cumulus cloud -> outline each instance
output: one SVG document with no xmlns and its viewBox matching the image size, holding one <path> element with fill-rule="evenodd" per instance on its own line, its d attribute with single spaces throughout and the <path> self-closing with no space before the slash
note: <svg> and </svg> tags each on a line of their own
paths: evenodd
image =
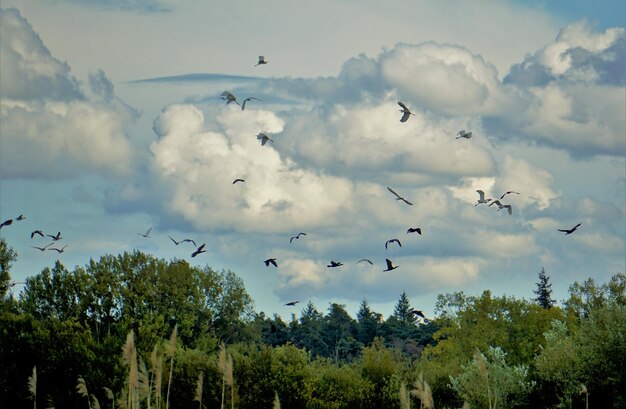
<svg viewBox="0 0 626 409">
<path fill-rule="evenodd" d="M 81 90 L 68 65 L 54 58 L 27 21 L 16 9 L 1 9 L 0 14 L 2 41 L 0 45 L 0 60 L 2 73 L 0 80 L 2 91 L 0 102 L 0 129 L 2 136 L 0 170 L 4 178 L 43 178 L 74 177 L 84 169 L 107 174 L 128 174 L 132 165 L 132 149 L 123 129 L 138 113 L 114 97 L 111 83 L 101 71 L 91 81 L 106 101 L 98 102 L 90 101 Z"/>
</svg>

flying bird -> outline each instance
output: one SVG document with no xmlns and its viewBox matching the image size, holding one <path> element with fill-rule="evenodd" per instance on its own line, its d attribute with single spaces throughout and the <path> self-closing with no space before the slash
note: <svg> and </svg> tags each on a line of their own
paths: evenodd
<svg viewBox="0 0 626 409">
<path fill-rule="evenodd" d="M 26 217 L 22 215 L 24 214 L 20 214 L 16 219 L 18 221 L 24 220 L 25 218 Z"/>
<path fill-rule="evenodd" d="M 196 248 L 197 246 L 194 240 L 190 239 L 185 239 L 178 241 L 177 241 L 170 236 L 168 234 L 168 236 L 172 242 L 174 242 L 175 245 L 178 245 L 182 243 L 187 242 L 192 243 Z"/>
<path fill-rule="evenodd" d="M 485 199 L 485 194 L 483 190 L 476 190 L 476 191 L 479 195 L 479 197 L 478 202 L 474 205 L 477 206 L 480 204 L 484 204 L 488 203 L 494 199 Z"/>
<path fill-rule="evenodd" d="M 137 233 L 137 235 L 139 235 L 145 238 L 149 238 L 150 237 L 150 233 L 152 229 L 152 227 L 150 228 L 144 233 Z"/>
<path fill-rule="evenodd" d="M 329 265 L 327 265 L 328 268 L 332 268 L 341 266 L 344 264 L 341 262 L 336 262 L 331 260 Z"/>
<path fill-rule="evenodd" d="M 510 216 L 512 213 L 512 206 L 507 204 L 508 205 L 504 205 L 498 200 L 493 200 L 489 205 L 489 207 L 495 204 L 496 205 L 498 206 L 498 211 L 502 210 L 503 209 L 507 209 Z"/>
<path fill-rule="evenodd" d="M 245 106 L 247 101 L 256 100 L 261 101 L 261 99 L 254 97 L 248 97 L 243 100 L 242 107 L 242 112 L 245 108 Z"/>
<path fill-rule="evenodd" d="M 245 180 L 240 178 L 235 179 L 232 183 L 232 184 L 236 184 L 238 182 L 245 182 Z"/>
<path fill-rule="evenodd" d="M 32 247 L 39 250 L 43 252 L 44 251 L 50 246 L 55 242 L 53 242 L 43 247 L 34 246 L 30 246 Z"/>
<path fill-rule="evenodd" d="M 291 301 L 293 302 L 289 302 L 283 305 L 287 306 L 294 306 L 301 301 Z"/>
<path fill-rule="evenodd" d="M 235 102 L 238 106 L 239 104 L 236 99 L 236 98 L 233 94 L 228 91 L 225 91 L 221 93 L 220 98 L 225 101 L 227 105 L 233 102 Z"/>
<path fill-rule="evenodd" d="M 262 132 L 257 135 L 257 139 L 261 141 L 261 145 L 263 146 L 264 145 L 269 141 L 273 142 L 273 141 L 269 136 Z"/>
<path fill-rule="evenodd" d="M 292 236 L 290 239 L 290 244 L 294 239 L 298 239 L 302 236 L 306 236 L 306 233 L 301 232 L 296 235 L 297 236 Z"/>
<path fill-rule="evenodd" d="M 398 101 L 398 105 L 403 108 L 401 109 L 403 110 L 398 110 L 403 113 L 403 116 L 401 117 L 400 122 L 406 122 L 410 116 L 411 115 L 415 115 L 409 109 L 403 102 Z"/>
<path fill-rule="evenodd" d="M 47 234 L 47 236 L 52 238 L 55 241 L 61 240 L 62 239 L 60 230 L 56 235 L 53 235 Z"/>
<path fill-rule="evenodd" d="M 255 67 L 259 65 L 263 65 L 268 63 L 270 61 L 265 60 L 265 58 L 264 56 L 260 56 L 259 55 L 257 64 L 255 64 Z"/>
<path fill-rule="evenodd" d="M 58 252 L 59 253 L 63 253 L 65 248 L 69 245 L 66 245 L 64 246 L 60 249 L 52 247 L 47 250 L 53 250 Z"/>
<path fill-rule="evenodd" d="M 462 130 L 457 133 L 458 137 L 457 135 L 456 139 L 462 138 L 469 139 L 472 137 L 472 132 L 467 132 L 464 130 Z"/>
<path fill-rule="evenodd" d="M 502 199 L 508 194 L 519 194 L 518 192 L 512 191 L 508 191 L 506 192 L 499 198 Z"/>
<path fill-rule="evenodd" d="M 392 260 L 386 259 L 387 269 L 383 270 L 384 272 L 391 271 L 397 268 L 399 267 L 397 266 L 393 266 Z"/>
<path fill-rule="evenodd" d="M 9 219 L 7 220 L 6 220 L 0 224 L 0 229 L 5 226 L 8 226 L 12 224 L 13 223 L 13 219 Z"/>
<path fill-rule="evenodd" d="M 271 264 L 275 266 L 273 267 L 277 267 L 277 265 L 276 258 L 271 258 L 264 260 L 265 265 L 268 266 Z"/>
<path fill-rule="evenodd" d="M 363 258 L 365 259 L 361 259 L 355 263 L 357 263 L 357 264 L 362 262 L 366 262 L 370 264 L 371 265 L 373 265 L 373 262 L 371 260 L 367 259 Z"/>
<path fill-rule="evenodd" d="M 413 309 L 409 312 L 424 319 L 425 317 L 422 311 L 417 309 Z"/>
<path fill-rule="evenodd" d="M 418 233 L 420 236 L 422 233 L 421 228 L 417 227 L 419 228 L 410 228 L 407 230 L 407 234 L 412 233 Z"/>
<path fill-rule="evenodd" d="M 191 257 L 195 257 L 200 254 L 206 252 L 206 250 L 204 250 L 205 244 L 204 242 L 201 246 L 197 247 L 197 248 L 191 255 Z"/>
<path fill-rule="evenodd" d="M 577 225 L 570 229 L 557 229 L 558 231 L 563 232 L 567 235 L 571 234 L 575 231 L 576 231 L 579 226 L 581 226 L 582 223 L 578 223 Z"/>
<path fill-rule="evenodd" d="M 36 230 L 32 232 L 31 233 L 31 239 L 33 239 L 35 234 L 42 236 L 40 237 L 45 237 L 43 232 L 40 230 Z"/>
<path fill-rule="evenodd" d="M 389 244 L 395 242 L 401 247 L 402 247 L 401 242 L 397 239 L 389 239 L 391 240 L 387 240 L 385 244 L 385 248 L 387 249 Z"/>
<path fill-rule="evenodd" d="M 396 196 L 396 200 L 400 200 L 405 202 L 405 203 L 409 205 L 413 205 L 413 203 L 409 202 L 409 201 L 402 197 L 398 194 L 392 189 L 389 187 L 387 187 L 388 191 L 389 191 L 394 195 Z"/>
</svg>

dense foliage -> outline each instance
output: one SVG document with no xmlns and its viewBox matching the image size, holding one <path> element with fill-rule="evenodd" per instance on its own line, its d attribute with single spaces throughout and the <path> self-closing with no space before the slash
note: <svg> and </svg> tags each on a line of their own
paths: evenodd
<svg viewBox="0 0 626 409">
<path fill-rule="evenodd" d="M 167 261 L 139 252 L 103 256 L 71 271 L 59 262 L 28 279 L 17 300 L 12 293 L 10 269 L 17 256 L 2 238 L 0 250 L 0 407 L 69 408 L 197 408 L 207 407 L 258 408 L 389 408 L 422 407 L 459 408 L 466 404 L 473 408 L 553 407 L 583 408 L 587 398 L 593 407 L 626 408 L 626 275 L 616 273 L 608 283 L 600 284 L 591 279 L 570 286 L 570 298 L 560 307 L 506 296 L 494 297 L 488 290 L 475 297 L 460 292 L 439 297 L 434 318 L 426 321 L 413 314 L 406 292 L 400 295 L 393 314 L 385 319 L 364 300 L 354 320 L 341 304 L 332 303 L 324 313 L 309 302 L 286 322 L 279 316 L 256 312 L 241 279 L 232 272 L 193 267 L 183 260 Z"/>
</svg>

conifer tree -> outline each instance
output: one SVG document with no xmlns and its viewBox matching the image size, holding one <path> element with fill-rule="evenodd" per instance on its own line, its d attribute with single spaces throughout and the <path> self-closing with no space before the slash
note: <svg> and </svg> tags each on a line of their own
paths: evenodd
<svg viewBox="0 0 626 409">
<path fill-rule="evenodd" d="M 401 322 L 405 324 L 415 324 L 417 320 L 414 314 L 411 313 L 412 309 L 406 291 L 403 291 L 394 309 L 394 312 L 392 316 L 397 318 Z"/>
<path fill-rule="evenodd" d="M 543 266 L 539 276 L 539 281 L 537 284 L 536 282 L 537 288 L 534 292 L 537 296 L 534 300 L 544 309 L 550 309 L 554 305 L 555 301 L 551 297 L 552 292 L 551 285 L 549 281 L 549 276 L 545 272 Z"/>
</svg>

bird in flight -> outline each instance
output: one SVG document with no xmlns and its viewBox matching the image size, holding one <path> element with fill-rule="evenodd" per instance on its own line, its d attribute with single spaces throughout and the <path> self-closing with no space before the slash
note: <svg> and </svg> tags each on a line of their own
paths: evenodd
<svg viewBox="0 0 626 409">
<path fill-rule="evenodd" d="M 409 205 L 413 205 L 413 203 L 409 202 L 409 201 L 402 197 L 398 194 L 392 189 L 389 187 L 387 187 L 388 191 L 389 191 L 394 195 L 396 196 L 396 200 L 400 200 L 405 202 L 405 203 Z"/>
<path fill-rule="evenodd" d="M 294 239 L 298 239 L 302 236 L 306 236 L 306 233 L 301 232 L 296 235 L 297 236 L 293 236 L 290 238 L 290 242 L 291 244 Z"/>
<path fill-rule="evenodd" d="M 288 306 L 294 306 L 301 301 L 292 301 L 290 302 L 289 302 L 283 305 Z"/>
<path fill-rule="evenodd" d="M 402 247 L 401 242 L 397 239 L 389 239 L 391 240 L 387 240 L 385 244 L 385 248 L 387 249 L 389 244 L 395 242 L 401 247 Z"/>
<path fill-rule="evenodd" d="M 206 250 L 204 250 L 205 244 L 204 242 L 201 246 L 197 247 L 197 248 L 191 255 L 191 257 L 195 257 L 200 254 L 206 252 Z"/>
<path fill-rule="evenodd" d="M 508 194 L 519 194 L 518 192 L 512 191 L 508 191 L 506 192 L 499 198 L 502 199 Z"/>
<path fill-rule="evenodd" d="M 265 60 L 265 58 L 264 56 L 260 56 L 259 55 L 257 64 L 255 64 L 255 67 L 259 65 L 263 65 L 268 63 L 270 61 Z"/>
<path fill-rule="evenodd" d="M 44 251 L 50 246 L 54 243 L 55 242 L 51 243 L 43 247 L 34 246 L 30 246 L 32 247 L 39 250 L 43 252 Z"/>
<path fill-rule="evenodd" d="M 69 245 L 66 245 L 64 246 L 60 249 L 52 247 L 51 247 L 47 250 L 53 250 L 58 252 L 59 253 L 63 253 L 65 248 Z"/>
<path fill-rule="evenodd" d="M 242 112 L 245 108 L 245 106 L 247 101 L 256 100 L 261 101 L 261 99 L 254 97 L 248 97 L 243 100 L 242 107 Z"/>
<path fill-rule="evenodd" d="M 9 219 L 7 220 L 6 220 L 0 224 L 0 229 L 5 226 L 8 226 L 12 224 L 13 223 L 13 219 Z"/>
<path fill-rule="evenodd" d="M 152 227 L 150 228 L 144 233 L 136 233 L 139 235 L 145 238 L 149 238 L 150 237 L 150 233 L 152 229 Z"/>
<path fill-rule="evenodd" d="M 485 199 L 485 194 L 483 190 L 476 190 L 476 191 L 479 195 L 479 197 L 478 202 L 474 205 L 477 206 L 480 204 L 484 204 L 488 203 L 494 199 Z"/>
<path fill-rule="evenodd" d="M 419 228 L 410 228 L 407 230 L 407 234 L 412 233 L 418 233 L 420 236 L 422 233 L 421 228 L 417 227 Z"/>
<path fill-rule="evenodd" d="M 240 178 L 235 179 L 232 183 L 232 184 L 236 184 L 238 182 L 245 182 L 245 180 Z"/>
<path fill-rule="evenodd" d="M 424 319 L 425 317 L 422 311 L 417 309 L 413 309 L 409 312 Z"/>
<path fill-rule="evenodd" d="M 469 139 L 472 137 L 472 132 L 467 132 L 464 130 L 462 130 L 457 133 L 458 137 L 457 135 L 456 139 L 462 138 Z"/>
<path fill-rule="evenodd" d="M 355 263 L 357 263 L 357 264 L 362 262 L 366 262 L 370 264 L 371 265 L 373 265 L 373 262 L 371 260 L 367 259 L 363 258 L 365 259 L 361 259 Z"/>
<path fill-rule="evenodd" d="M 576 231 L 579 226 L 581 226 L 582 223 L 578 223 L 577 225 L 570 229 L 557 229 L 558 231 L 563 232 L 567 235 L 571 234 L 575 231 Z"/>
<path fill-rule="evenodd" d="M 399 267 L 397 266 L 393 266 L 393 264 L 391 260 L 387 259 L 386 260 L 387 267 L 384 271 L 383 269 L 384 272 L 391 271 Z"/>
<path fill-rule="evenodd" d="M 261 132 L 257 135 L 257 139 L 261 141 L 261 145 L 263 146 L 264 145 L 269 141 L 273 142 L 273 140 L 266 134 Z"/>
<path fill-rule="evenodd" d="M 265 265 L 268 266 L 271 264 L 275 266 L 273 267 L 277 267 L 277 265 L 276 258 L 271 258 L 264 260 Z"/>
<path fill-rule="evenodd" d="M 499 200 L 493 200 L 489 205 L 489 207 L 495 204 L 496 205 L 498 206 L 498 211 L 499 211 L 506 208 L 510 216 L 512 213 L 512 206 L 508 204 L 507 205 L 503 205 Z"/>
<path fill-rule="evenodd" d="M 177 241 L 170 236 L 168 234 L 168 236 L 172 242 L 174 242 L 175 245 L 178 245 L 182 243 L 187 242 L 192 243 L 196 248 L 197 246 L 194 240 L 190 239 L 185 239 L 178 241 Z"/>
<path fill-rule="evenodd" d="M 18 221 L 24 220 L 25 218 L 26 217 L 22 214 L 21 214 L 15 219 Z"/>
<path fill-rule="evenodd" d="M 332 268 L 342 266 L 343 264 L 342 262 L 338 262 L 334 261 L 331 260 L 329 265 L 327 265 L 328 268 Z"/>
<path fill-rule="evenodd" d="M 48 234 L 47 236 L 52 238 L 55 241 L 61 240 L 62 239 L 60 230 L 56 235 L 52 235 Z"/>
<path fill-rule="evenodd" d="M 398 105 L 402 108 L 402 110 L 398 110 L 403 113 L 402 118 L 401 116 L 400 122 L 406 122 L 410 116 L 411 115 L 415 115 L 409 109 L 403 102 L 398 101 Z"/>
<path fill-rule="evenodd" d="M 42 237 L 45 237 L 43 232 L 40 230 L 36 230 L 32 232 L 31 233 L 31 239 L 35 237 L 33 236 L 36 235 L 36 234 Z"/>
<path fill-rule="evenodd" d="M 231 102 L 235 102 L 238 106 L 240 104 L 236 101 L 236 97 L 233 94 L 228 91 L 225 91 L 221 93 L 220 98 L 225 101 L 227 105 L 231 103 Z"/>
</svg>

